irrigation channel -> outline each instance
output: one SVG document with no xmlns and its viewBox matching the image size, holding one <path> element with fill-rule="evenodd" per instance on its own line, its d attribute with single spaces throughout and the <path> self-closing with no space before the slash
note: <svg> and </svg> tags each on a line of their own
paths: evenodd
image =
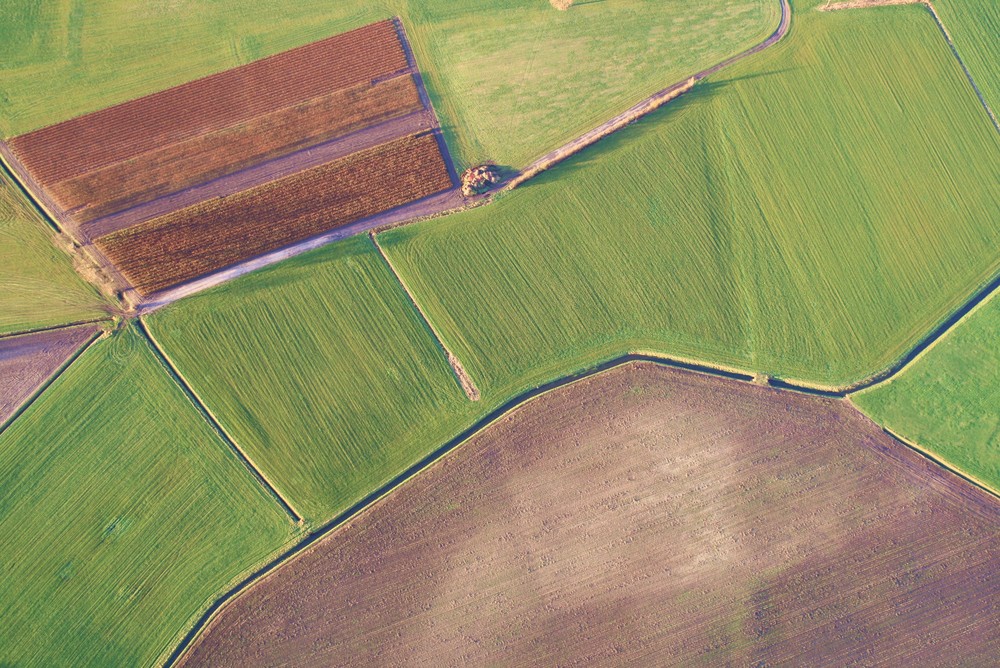
<svg viewBox="0 0 1000 668">
<path fill-rule="evenodd" d="M 206 626 L 225 605 L 260 580 L 355 517 L 413 477 L 434 464 L 504 416 L 537 397 L 626 364 L 645 362 L 742 382 L 757 382 L 757 377 L 750 373 L 647 353 L 628 353 L 551 381 L 513 397 L 324 524 L 307 533 L 302 540 L 252 572 L 220 596 L 199 617 L 164 661 L 164 666 L 174 666 Z M 166 371 L 170 374 L 209 424 L 217 431 L 261 485 L 277 500 L 293 522 L 302 523 L 300 516 L 221 427 L 215 418 L 191 389 L 149 333 L 140 317 L 176 300 L 244 274 L 345 237 L 456 212 L 472 205 L 490 203 L 492 195 L 455 205 L 460 199 L 449 193 L 447 197 L 432 197 L 434 210 L 429 211 L 425 201 L 418 217 L 406 217 L 407 207 L 390 211 L 200 278 L 157 295 L 131 315 Z M 765 41 L 664 89 L 594 129 L 533 162 L 514 179 L 513 187 L 562 161 L 676 97 L 684 88 L 775 44 L 785 36 L 790 28 L 792 11 L 788 0 L 780 0 L 781 18 L 777 28 Z M 830 389 L 778 378 L 765 378 L 768 385 L 778 391 L 790 391 L 842 400 L 852 393 L 891 379 L 936 343 L 978 306 L 987 301 L 1000 287 L 1000 274 L 984 285 L 890 367 L 850 387 Z M 998 499 L 997 492 L 956 470 L 904 438 L 883 428 L 897 443 Z M 932 6 L 926 4 L 998 131 L 1000 127 Z M 6 164 L 2 165 L 50 226 L 59 231 L 60 227 L 21 180 L 18 173 Z M 105 318 L 3 335 L 11 336 L 109 320 Z M 97 339 L 97 335 L 59 369 L 60 375 Z M 31 402 L 51 383 L 51 379 L 33 395 Z M 13 423 L 14 415 L 3 428 Z"/>
<path fill-rule="evenodd" d="M 410 466 L 330 520 L 307 534 L 301 541 L 251 573 L 215 600 L 191 627 L 165 661 L 164 667 L 174 666 L 221 609 L 260 580 L 357 516 L 410 479 L 427 469 L 480 432 L 524 404 L 542 395 L 623 365 L 635 362 L 649 362 L 673 368 L 744 382 L 756 382 L 754 374 L 644 353 L 629 353 L 551 381 L 517 395 L 491 411 L 454 437 Z M 656 108 L 670 99 L 692 79 L 698 81 L 776 43 L 788 32 L 791 21 L 791 8 L 788 0 L 780 0 L 781 18 L 778 28 L 766 41 L 663 90 L 584 135 L 539 159 L 521 173 L 534 176 Z M 779 391 L 790 391 L 834 399 L 845 399 L 849 394 L 888 380 L 900 372 L 931 347 L 1000 287 L 1000 274 L 980 289 L 890 367 L 856 384 L 844 389 L 827 389 L 775 378 L 767 378 L 767 385 Z M 897 443 L 995 498 L 1000 498 L 996 491 L 951 467 L 928 452 L 889 430 L 879 427 Z M 355 233 L 367 232 L 373 236 L 384 223 L 377 218 L 361 222 L 365 225 Z M 935 12 L 934 17 L 950 44 L 950 38 Z M 403 286 L 414 306 L 419 309 L 413 295 Z M 957 50 L 951 45 L 953 53 L 958 57 Z M 451 212 L 443 209 L 439 215 Z"/>
</svg>

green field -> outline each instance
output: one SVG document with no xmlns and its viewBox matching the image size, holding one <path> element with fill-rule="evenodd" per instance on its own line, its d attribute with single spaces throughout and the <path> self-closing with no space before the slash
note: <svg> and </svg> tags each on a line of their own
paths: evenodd
<svg viewBox="0 0 1000 668">
<path fill-rule="evenodd" d="M 989 224 L 1000 208 L 1000 140 L 929 15 L 919 7 L 896 7 L 860 12 L 815 13 L 808 3 L 796 2 L 792 31 L 783 42 L 715 78 L 641 123 L 603 142 L 491 206 L 386 232 L 379 238 L 423 306 L 487 397 L 503 396 L 629 349 L 656 351 L 834 386 L 855 382 L 889 365 L 1000 268 L 1000 227 Z"/>
<path fill-rule="evenodd" d="M 0 334 L 100 317 L 106 314 L 101 307 L 106 304 L 97 290 L 84 282 L 74 271 L 70 257 L 53 245 L 54 231 L 49 228 L 12 182 L 0 170 L 0 289 L 4 293 L 0 305 Z"/>
<path fill-rule="evenodd" d="M 933 4 L 952 38 L 962 58 L 994 113 L 1000 113 L 1000 4 L 995 0 L 933 0 Z"/>
<path fill-rule="evenodd" d="M 292 539 L 294 526 L 213 432 L 157 362 L 144 340 L 129 328 L 87 350 L 0 438 L 0 545 L 4 545 L 0 568 L 0 666 L 124 665 L 153 665 L 179 641 L 180 634 L 226 585 Z"/>
<path fill-rule="evenodd" d="M 147 322 L 153 335 L 232 437 L 307 520 L 315 524 L 333 516 L 445 441 L 469 421 L 476 408 L 461 390 L 441 350 L 368 238 L 363 235 L 293 259 L 184 300 L 152 315 Z"/>
<path fill-rule="evenodd" d="M 568 12 L 556 12 L 546 0 L 478 0 L 461 4 L 442 0 L 306 0 L 294 3 L 266 0 L 253 3 L 252 9 L 235 0 L 204 3 L 194 10 L 189 3 L 130 0 L 8 0 L 0 10 L 0 134 L 10 136 L 130 99 L 394 15 L 402 17 L 453 150 L 461 164 L 491 158 L 502 164 L 519 166 L 657 90 L 766 37 L 778 22 L 778 0 L 609 0 L 579 4 Z"/>
<path fill-rule="evenodd" d="M 953 467 L 974 477 L 1000 493 L 1000 299 L 994 297 L 892 381 L 852 396 L 852 401 L 878 422 L 930 451 Z"/>
</svg>

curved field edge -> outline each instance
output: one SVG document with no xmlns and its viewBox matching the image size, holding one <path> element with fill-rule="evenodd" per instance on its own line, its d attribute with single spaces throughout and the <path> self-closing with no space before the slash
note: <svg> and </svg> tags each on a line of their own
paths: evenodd
<svg viewBox="0 0 1000 668">
<path fill-rule="evenodd" d="M 97 289 L 85 282 L 74 270 L 72 258 L 55 244 L 56 234 L 19 188 L 4 166 L 0 166 L 0 288 L 4 292 L 0 309 L 0 334 L 7 334 L 107 316 L 107 302 Z"/>
<path fill-rule="evenodd" d="M 897 8 L 872 14 L 796 12 L 791 34 L 774 48 L 736 67 L 727 79 L 708 81 L 654 116 L 601 143 L 491 206 L 379 234 L 380 243 L 481 390 L 505 394 L 590 360 L 637 348 L 714 362 L 825 388 L 848 388 L 897 360 L 969 299 L 969 288 L 989 284 L 1000 268 L 1000 229 L 983 222 L 1000 204 L 1000 142 L 930 16 L 921 8 Z M 908 196 L 910 186 L 923 181 L 931 191 Z"/>
<path fill-rule="evenodd" d="M 762 221 L 738 212 L 762 210 L 751 198 L 770 194 L 744 181 L 742 151 L 753 149 L 773 170 L 798 171 L 802 161 L 818 159 L 812 146 L 786 166 L 779 162 L 795 124 L 786 123 L 777 137 L 755 136 L 743 146 L 707 140 L 746 126 L 763 133 L 767 128 L 737 117 L 760 104 L 772 116 L 788 105 L 787 87 L 799 89 L 802 74 L 771 91 L 754 88 L 806 70 L 806 82 L 819 75 L 787 54 L 733 79 L 703 84 L 668 108 L 608 139 L 488 207 L 378 235 L 416 299 L 484 395 L 478 407 L 467 402 L 430 332 L 365 237 L 338 243 L 170 306 L 150 316 L 149 327 L 218 420 L 312 525 L 334 516 L 489 410 L 524 391 L 628 352 L 641 351 L 764 375 L 788 376 L 805 368 L 811 381 L 822 382 L 831 361 L 856 365 L 861 334 L 888 360 L 884 342 L 899 339 L 898 351 L 920 336 L 962 297 L 974 252 L 996 264 L 974 216 L 998 195 L 986 187 L 982 202 L 943 216 L 898 217 L 832 220 L 818 227 L 831 238 L 780 228 L 781 207 Z M 816 21 L 795 25 L 805 44 L 782 42 L 764 54 L 803 50 L 815 61 L 810 41 L 844 52 L 852 73 L 882 61 L 891 75 L 908 54 L 945 80 L 916 100 L 933 98 L 936 110 L 920 133 L 938 138 L 940 114 L 970 134 L 953 150 L 964 155 L 946 163 L 960 174 L 929 170 L 946 184 L 906 208 L 933 211 L 951 198 L 956 179 L 976 184 L 964 154 L 981 156 L 986 169 L 1000 169 L 997 139 L 926 12 L 882 13 L 884 24 L 837 19 L 832 34 Z M 831 200 L 880 214 L 906 202 L 898 184 L 873 179 L 883 165 L 861 165 L 870 182 L 850 181 L 823 160 L 835 192 L 803 187 L 805 214 L 827 209 Z M 845 126 L 880 150 L 889 150 L 899 115 L 888 114 Z M 851 105 L 827 109 L 809 129 L 813 136 L 857 108 Z M 811 353 L 795 366 L 771 366 L 789 341 Z M 886 31 L 932 41 L 925 50 L 894 43 L 880 51 Z M 812 81 L 824 105 L 838 100 L 837 82 Z M 844 35 L 859 34 L 871 51 L 862 59 L 843 44 Z M 811 265 L 825 262 L 821 296 L 808 289 Z M 901 180 L 928 167 L 917 150 L 901 168 Z M 752 320 L 761 304 L 785 320 L 759 327 Z M 850 325 L 830 334 L 816 327 L 850 315 Z M 669 175 L 639 188 L 630 185 L 637 173 Z M 872 200 L 854 204 L 839 197 L 853 187 Z M 911 317 L 911 341 L 900 335 L 899 316 Z M 816 111 L 799 98 L 795 118 Z M 830 263 L 824 257 L 832 242 L 844 243 Z M 911 254 L 898 251 L 900 241 L 912 242 Z M 948 297 L 940 286 L 963 283 Z M 886 308 L 898 289 L 906 299 Z M 895 80 L 880 70 L 879 87 Z M 786 289 L 790 304 L 771 296 Z M 860 288 L 862 301 L 844 302 Z M 865 133 L 873 119 L 884 123 Z"/>
<path fill-rule="evenodd" d="M 973 479 L 996 494 L 1000 494 L 1000 403 L 1000 299 L 994 297 L 969 315 L 947 336 L 891 380 L 851 396 L 851 401 L 875 421 Z"/>
<path fill-rule="evenodd" d="M 274 501 L 264 494 L 163 370 L 139 334 L 129 327 L 94 343 L 0 437 L 0 476 L 3 502 L 0 511 L 0 541 L 5 546 L 4 577 L 0 579 L 0 611 L 4 620 L 0 662 L 15 665 L 150 665 L 163 659 L 224 583 L 232 583 L 297 539 L 295 530 Z"/>
<path fill-rule="evenodd" d="M 351 0 L 335 3 L 308 0 L 292 6 L 273 0 L 258 2 L 252 13 L 242 12 L 233 0 L 226 0 L 193 14 L 181 6 L 149 5 L 131 0 L 105 0 L 39 6 L 32 0 L 16 0 L 4 6 L 10 29 L 0 51 L 8 65 L 0 108 L 0 130 L 7 137 L 146 94 L 392 16 L 402 19 L 453 151 L 463 165 L 488 159 L 518 167 L 675 80 L 765 37 L 777 19 L 775 0 L 675 0 L 667 10 L 658 0 L 609 0 L 578 5 L 568 12 L 557 12 L 546 2 L 485 0 L 459 5 L 441 0 Z"/>
<path fill-rule="evenodd" d="M 731 490 L 738 486 L 762 503 L 752 512 L 775 512 L 776 502 L 789 501 L 784 493 L 798 480 L 809 494 L 833 495 L 837 499 L 831 504 L 818 504 L 825 509 L 842 502 L 856 511 L 863 505 L 878 513 L 885 512 L 888 507 L 925 509 L 914 514 L 914 527 L 923 535 L 927 535 L 926 527 L 920 518 L 930 502 L 944 501 L 950 512 L 960 511 L 966 519 L 970 519 L 969 510 L 986 508 L 986 517 L 996 513 L 996 502 L 953 476 L 935 469 L 932 465 L 893 443 L 867 420 L 841 402 L 792 395 L 647 365 L 630 365 L 568 384 L 543 398 L 534 397 L 530 403 L 522 403 L 484 430 L 479 431 L 464 444 L 461 453 L 456 452 L 434 464 L 434 469 L 423 471 L 419 478 L 409 481 L 389 498 L 360 517 L 354 518 L 335 535 L 331 533 L 309 546 L 308 551 L 295 554 L 295 566 L 271 571 L 267 578 L 225 605 L 212 620 L 193 648 L 193 655 L 180 659 L 182 665 L 197 665 L 208 656 L 224 663 L 243 664 L 248 657 L 238 658 L 231 653 L 244 651 L 268 653 L 283 640 L 267 636 L 272 625 L 264 620 L 273 604 L 283 607 L 282 630 L 296 629 L 287 635 L 292 644 L 305 638 L 319 641 L 314 624 L 320 617 L 335 619 L 335 615 L 311 615 L 302 611 L 330 610 L 326 607 L 336 602 L 337 594 L 330 595 L 325 589 L 308 586 L 290 589 L 281 584 L 290 578 L 309 578 L 324 554 L 344 566 L 353 570 L 353 575 L 332 576 L 324 567 L 323 573 L 339 582 L 338 591 L 360 578 L 367 581 L 365 603 L 346 623 L 342 617 L 335 625 L 344 635 L 336 642 L 325 642 L 310 646 L 332 648 L 360 637 L 369 637 L 370 652 L 378 653 L 385 643 L 398 649 L 398 636 L 376 640 L 365 634 L 378 634 L 387 624 L 362 621 L 366 604 L 380 598 L 379 592 L 392 591 L 392 610 L 384 611 L 391 616 L 399 605 L 404 607 L 397 611 L 403 618 L 428 612 L 406 612 L 405 607 L 410 604 L 426 606 L 435 599 L 433 595 L 406 596 L 408 588 L 388 587 L 376 583 L 384 577 L 392 578 L 394 573 L 403 573 L 393 568 L 392 555 L 405 544 L 411 548 L 424 544 L 439 556 L 441 545 L 447 545 L 448 564 L 462 551 L 455 548 L 472 535 L 461 529 L 455 537 L 464 536 L 457 541 L 441 537 L 435 530 L 428 535 L 427 530 L 400 511 L 400 505 L 419 511 L 422 518 L 442 531 L 452 531 L 461 516 L 481 527 L 483 518 L 494 518 L 507 532 L 521 525 L 514 520 L 527 506 L 533 515 L 538 508 L 560 507 L 563 514 L 557 522 L 545 522 L 545 546 L 539 550 L 559 544 L 558 531 L 561 527 L 573 533 L 572 543 L 588 539 L 564 513 L 575 505 L 574 499 L 596 504 L 592 509 L 598 515 L 617 512 L 630 505 L 624 499 L 639 501 L 639 497 L 692 503 L 702 509 L 730 496 L 713 491 L 704 493 L 713 496 L 714 501 L 692 502 L 688 496 L 675 492 L 664 496 L 656 493 L 654 485 L 638 483 L 634 495 L 621 491 L 604 500 L 603 476 L 610 471 L 598 462 L 607 462 L 611 468 L 627 473 L 631 485 L 636 472 L 642 477 L 647 469 L 640 463 L 652 453 L 650 440 L 664 437 L 665 421 L 669 423 L 677 410 L 677 426 L 710 447 L 681 447 L 677 441 L 667 439 L 662 445 L 668 452 L 672 447 L 682 451 L 669 458 L 670 466 L 655 466 L 656 475 L 678 476 L 669 486 L 697 485 L 699 489 Z M 540 468 L 553 475 L 553 479 L 541 484 L 537 481 L 522 488 L 528 498 L 513 498 L 505 504 L 508 514 L 476 510 L 487 497 L 502 496 L 512 489 L 510 478 L 503 474 L 512 458 L 523 460 L 524 472 L 536 476 Z M 924 498 L 924 502 L 896 506 L 885 498 L 862 503 L 838 490 L 838 478 L 850 485 L 870 485 L 881 494 L 896 495 L 888 488 L 905 487 L 910 493 Z M 356 568 L 358 560 L 345 554 L 335 545 L 348 541 L 373 539 L 378 542 L 379 569 Z M 645 403 L 659 404 L 650 414 L 660 427 L 651 426 L 640 416 L 604 415 L 602 411 L 610 405 Z M 701 428 L 691 421 L 699 415 L 698 406 L 704 408 L 706 400 L 710 406 L 720 401 L 731 414 L 729 419 L 703 419 Z M 384 541 L 380 528 L 391 526 L 420 533 L 397 543 Z M 711 469 L 713 464 L 725 468 L 727 484 L 704 485 L 699 477 Z M 616 432 L 621 442 L 615 442 L 615 434 L 598 437 L 592 442 L 580 441 L 581 422 L 596 430 Z M 793 466 L 797 473 L 790 475 L 757 472 L 755 477 L 750 472 L 759 467 L 773 466 L 777 461 L 779 466 Z M 863 524 L 876 532 L 894 531 L 895 522 L 867 522 Z M 569 402 L 582 412 L 573 417 L 561 414 L 557 407 L 566 405 L 568 397 L 574 397 Z M 292 610 L 282 606 L 290 600 L 284 594 L 297 590 L 301 605 Z M 724 450 L 737 443 L 750 450 L 754 456 L 741 456 Z M 474 482 L 457 473 L 470 466 L 484 477 Z M 356 646 L 348 650 L 367 656 L 367 662 L 396 663 L 391 659 L 375 660 L 361 648 Z M 634 519 L 612 523 L 619 527 L 645 526 L 644 522 Z M 745 478 L 731 476 L 734 466 L 756 482 L 738 485 Z M 800 468 L 804 460 L 808 467 L 819 467 L 824 473 L 818 477 Z M 518 551 L 520 556 L 531 555 L 533 551 L 523 551 L 533 538 L 525 536 Z M 587 460 L 602 469 L 582 474 L 581 465 Z M 644 437 L 622 439 L 620 431 L 638 430 Z M 199 644 L 217 642 L 215 649 L 229 650 L 223 654 L 212 653 Z M 797 529 L 793 533 L 815 550 L 817 544 Z M 427 562 L 420 558 L 421 567 L 415 577 L 419 580 L 427 574 Z M 690 507 L 682 503 L 673 510 L 689 518 Z M 657 544 L 670 546 L 671 551 L 679 547 L 676 541 L 661 538 Z M 526 527 L 537 540 L 539 523 L 533 521 Z M 746 428 L 768 411 L 772 412 L 771 418 L 762 419 L 756 428 Z M 402 618 L 388 625 L 395 631 L 405 626 Z M 845 553 L 857 556 L 856 544 L 852 542 Z M 499 569 L 486 568 L 495 584 Z M 664 560 L 656 560 L 658 573 L 664 574 Z M 751 522 L 766 534 L 766 522 Z M 343 662 L 326 655 L 323 662 L 334 664 Z M 586 454 L 597 442 L 600 455 Z M 760 485 L 777 485 L 768 493 L 762 492 Z M 268 654 L 267 663 L 282 663 L 272 654 Z M 961 531 L 950 521 L 944 521 L 949 530 Z M 408 550 L 408 565 L 414 564 L 414 553 Z M 475 616 L 477 607 L 463 607 L 469 614 Z M 717 437 L 704 433 L 704 429 L 720 431 Z M 537 572 L 539 564 L 535 562 L 526 572 Z M 895 580 L 898 586 L 908 587 L 904 578 Z M 618 572 L 617 568 L 603 568 L 597 572 Z M 484 643 L 492 646 L 505 647 L 511 643 Z M 548 466 L 552 459 L 563 459 L 561 464 Z M 751 447 L 744 441 L 759 440 L 759 445 Z M 495 554 L 507 554 L 502 546 L 497 546 Z M 426 494 L 439 499 L 425 498 L 415 503 L 409 504 Z M 492 661 L 475 660 L 474 663 L 498 663 L 494 656 Z M 657 521 L 656 526 L 675 526 L 673 522 L 664 523 Z M 787 458 L 799 459 L 800 465 L 792 465 Z M 538 496 L 555 495 L 545 503 Z M 227 639 L 227 621 L 234 636 Z M 428 582 L 442 583 L 441 579 L 431 577 Z M 294 660 L 294 647 L 286 659 Z M 622 460 L 629 466 L 616 469 Z M 522 597 L 513 596 L 508 601 L 520 601 Z M 563 480 L 579 474 L 581 479 Z M 656 531 L 655 527 L 647 526 L 644 531 Z M 898 484 L 886 486 L 889 478 Z M 830 475 L 839 468 L 842 475 Z M 982 516 L 975 520 L 982 528 Z M 842 449 L 839 455 L 828 450 Z M 565 503 L 553 503 L 554 499 L 562 499 Z M 426 551 L 417 551 L 419 555 L 428 556 Z M 719 565 L 732 563 L 722 559 Z M 304 613 L 311 621 L 298 616 Z M 656 516 L 662 519 L 663 513 L 658 511 Z M 480 461 L 483 467 L 470 463 Z M 591 552 L 601 553 L 595 546 Z M 811 431 L 811 437 L 801 437 Z M 538 591 L 550 591 L 545 586 Z M 545 625 L 530 625 L 545 629 Z M 691 643 L 700 647 L 706 643 Z M 258 642 L 268 645 L 265 650 Z M 470 494 L 473 488 L 481 491 Z M 321 633 L 328 641 L 330 636 Z"/>
</svg>

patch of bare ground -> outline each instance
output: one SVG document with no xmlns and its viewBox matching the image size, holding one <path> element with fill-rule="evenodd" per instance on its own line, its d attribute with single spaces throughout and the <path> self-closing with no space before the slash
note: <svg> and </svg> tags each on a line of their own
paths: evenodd
<svg viewBox="0 0 1000 668">
<path fill-rule="evenodd" d="M 726 665 L 986 665 L 1000 653 L 1000 631 L 997 626 L 1000 503 L 899 444 L 842 401 L 805 396 L 643 364 L 632 364 L 549 393 L 519 408 L 351 522 L 281 567 L 223 608 L 181 662 L 188 666 L 677 664 Z"/>
<path fill-rule="evenodd" d="M 872 7 L 881 6 L 902 5 L 911 4 L 926 4 L 926 0 L 849 0 L 842 2 L 829 2 L 819 7 L 820 11 L 831 11 Z"/>
<path fill-rule="evenodd" d="M 4 424 L 46 381 L 56 373 L 73 354 L 93 338 L 99 328 L 93 324 L 46 331 L 0 339 L 0 425 Z"/>
</svg>

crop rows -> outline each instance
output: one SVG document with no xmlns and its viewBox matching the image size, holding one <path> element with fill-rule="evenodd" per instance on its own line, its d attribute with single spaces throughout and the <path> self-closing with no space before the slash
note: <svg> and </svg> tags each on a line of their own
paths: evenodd
<svg viewBox="0 0 1000 668">
<path fill-rule="evenodd" d="M 195 135 L 222 129 L 330 92 L 373 80 L 405 69 L 409 64 L 392 21 L 383 21 L 150 95 L 16 137 L 10 143 L 17 156 L 39 182 L 49 185 Z"/>
<path fill-rule="evenodd" d="M 296 242 L 447 189 L 453 183 L 434 134 L 407 136 L 232 195 L 200 203 L 97 239 L 96 244 L 140 293 L 148 294 Z"/>
<path fill-rule="evenodd" d="M 362 84 L 309 100 L 303 103 L 253 118 L 238 126 L 226 128 L 163 146 L 136 158 L 121 162 L 66 180 L 49 189 L 53 198 L 64 210 L 73 210 L 77 221 L 84 222 L 140 204 L 193 185 L 236 172 L 241 169 L 420 109 L 422 105 L 413 76 L 403 75 L 375 85 Z"/>
</svg>

